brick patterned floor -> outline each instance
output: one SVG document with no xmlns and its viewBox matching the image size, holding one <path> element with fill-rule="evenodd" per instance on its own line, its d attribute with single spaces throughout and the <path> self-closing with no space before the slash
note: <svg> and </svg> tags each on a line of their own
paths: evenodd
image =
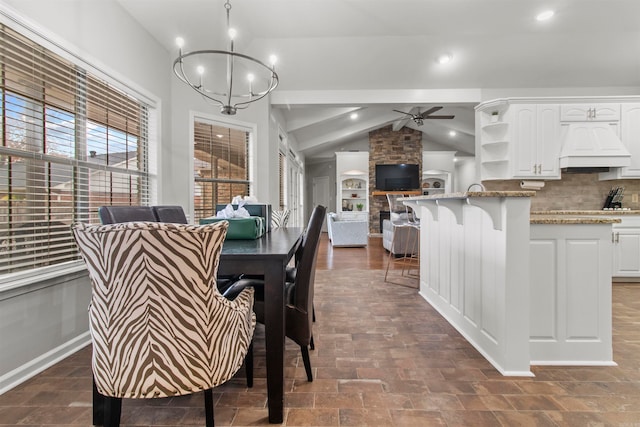
<svg viewBox="0 0 640 427">
<path fill-rule="evenodd" d="M 341 268 L 317 271 L 315 305 L 318 319 L 314 329 L 316 349 L 310 353 L 315 378 L 307 383 L 298 347 L 288 341 L 286 356 L 286 403 L 285 426 L 640 426 L 640 284 L 615 284 L 613 291 L 614 357 L 618 367 L 533 367 L 535 378 L 503 377 L 411 288 L 383 283 L 384 270 Z M 91 418 L 90 348 L 86 348 L 0 397 L 0 425 L 39 426 L 89 426 Z M 252 390 L 246 387 L 242 369 L 234 379 L 214 390 L 216 426 L 254 426 L 267 425 L 263 330 L 257 329 L 255 380 Z M 198 395 L 145 401 L 124 400 L 121 425 L 150 426 L 204 426 L 203 396 Z"/>
</svg>

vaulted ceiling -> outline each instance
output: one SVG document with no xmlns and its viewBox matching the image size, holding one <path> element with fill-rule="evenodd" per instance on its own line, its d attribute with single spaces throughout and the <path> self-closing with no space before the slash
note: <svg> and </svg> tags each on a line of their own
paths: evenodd
<svg viewBox="0 0 640 427">
<path fill-rule="evenodd" d="M 613 94 L 628 93 L 640 94 L 640 0 L 233 0 L 231 18 L 240 35 L 236 44 L 237 51 L 265 58 L 274 51 L 279 57 L 277 69 L 282 83 L 272 95 L 273 107 L 280 109 L 287 122 L 287 132 L 297 140 L 301 151 L 309 161 L 328 157 L 335 151 L 346 149 L 366 149 L 366 136 L 369 131 L 383 126 L 404 124 L 421 130 L 431 148 L 457 151 L 472 156 L 474 136 L 473 107 L 481 97 L 480 92 L 500 88 L 545 88 L 547 92 L 557 88 L 575 88 L 575 95 L 590 95 L 588 88 L 612 88 Z M 125 10 L 171 52 L 175 52 L 174 38 L 180 34 L 194 48 L 225 48 L 223 36 L 225 26 L 223 0 L 118 0 Z M 425 120 L 421 127 L 394 110 L 423 111 L 437 105 L 444 108 L 437 113 L 456 115 L 454 120 Z M 556 15 L 548 21 L 538 22 L 535 15 L 546 9 L 553 9 Z M 453 60 L 445 65 L 435 59 L 445 53 L 453 54 Z M 358 112 L 358 119 L 350 119 L 352 112 Z M 449 135 L 450 129 L 457 132 L 455 138 Z"/>
</svg>

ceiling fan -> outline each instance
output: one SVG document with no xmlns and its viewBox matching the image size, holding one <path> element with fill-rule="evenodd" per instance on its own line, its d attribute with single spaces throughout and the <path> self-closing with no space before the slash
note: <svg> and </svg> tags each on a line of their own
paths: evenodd
<svg viewBox="0 0 640 427">
<path fill-rule="evenodd" d="M 416 123 L 417 126 L 422 126 L 425 119 L 452 119 L 456 116 L 452 115 L 433 115 L 431 114 L 442 109 L 442 106 L 435 106 L 424 112 L 415 114 L 405 112 L 393 109 L 393 111 L 404 114 L 410 116 L 412 120 Z"/>
</svg>

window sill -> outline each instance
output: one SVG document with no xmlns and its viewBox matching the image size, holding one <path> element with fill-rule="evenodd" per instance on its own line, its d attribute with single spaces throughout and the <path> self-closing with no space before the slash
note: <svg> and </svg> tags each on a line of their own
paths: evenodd
<svg viewBox="0 0 640 427">
<path fill-rule="evenodd" d="M 73 261 L 59 265 L 41 268 L 23 272 L 8 274 L 0 278 L 0 299 L 4 299 L 9 294 L 15 295 L 21 288 L 28 288 L 30 291 L 36 285 L 56 279 L 59 279 L 71 274 L 86 271 L 86 265 L 80 260 Z"/>
</svg>

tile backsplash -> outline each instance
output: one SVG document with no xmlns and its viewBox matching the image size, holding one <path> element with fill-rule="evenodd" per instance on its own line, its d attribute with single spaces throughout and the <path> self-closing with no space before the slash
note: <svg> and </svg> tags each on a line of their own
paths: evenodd
<svg viewBox="0 0 640 427">
<path fill-rule="evenodd" d="M 602 208 L 607 195 L 612 187 L 625 187 L 624 198 L 621 205 L 625 208 L 640 209 L 640 203 L 632 198 L 634 194 L 640 199 L 640 179 L 598 181 L 598 173 L 590 174 L 570 174 L 564 173 L 561 180 L 551 180 L 545 181 L 545 186 L 540 190 L 536 191 L 536 196 L 531 198 L 531 210 L 535 211 L 544 210 L 598 210 Z M 506 180 L 502 181 L 482 181 L 487 190 L 521 190 L 520 185 L 521 180 Z"/>
</svg>

